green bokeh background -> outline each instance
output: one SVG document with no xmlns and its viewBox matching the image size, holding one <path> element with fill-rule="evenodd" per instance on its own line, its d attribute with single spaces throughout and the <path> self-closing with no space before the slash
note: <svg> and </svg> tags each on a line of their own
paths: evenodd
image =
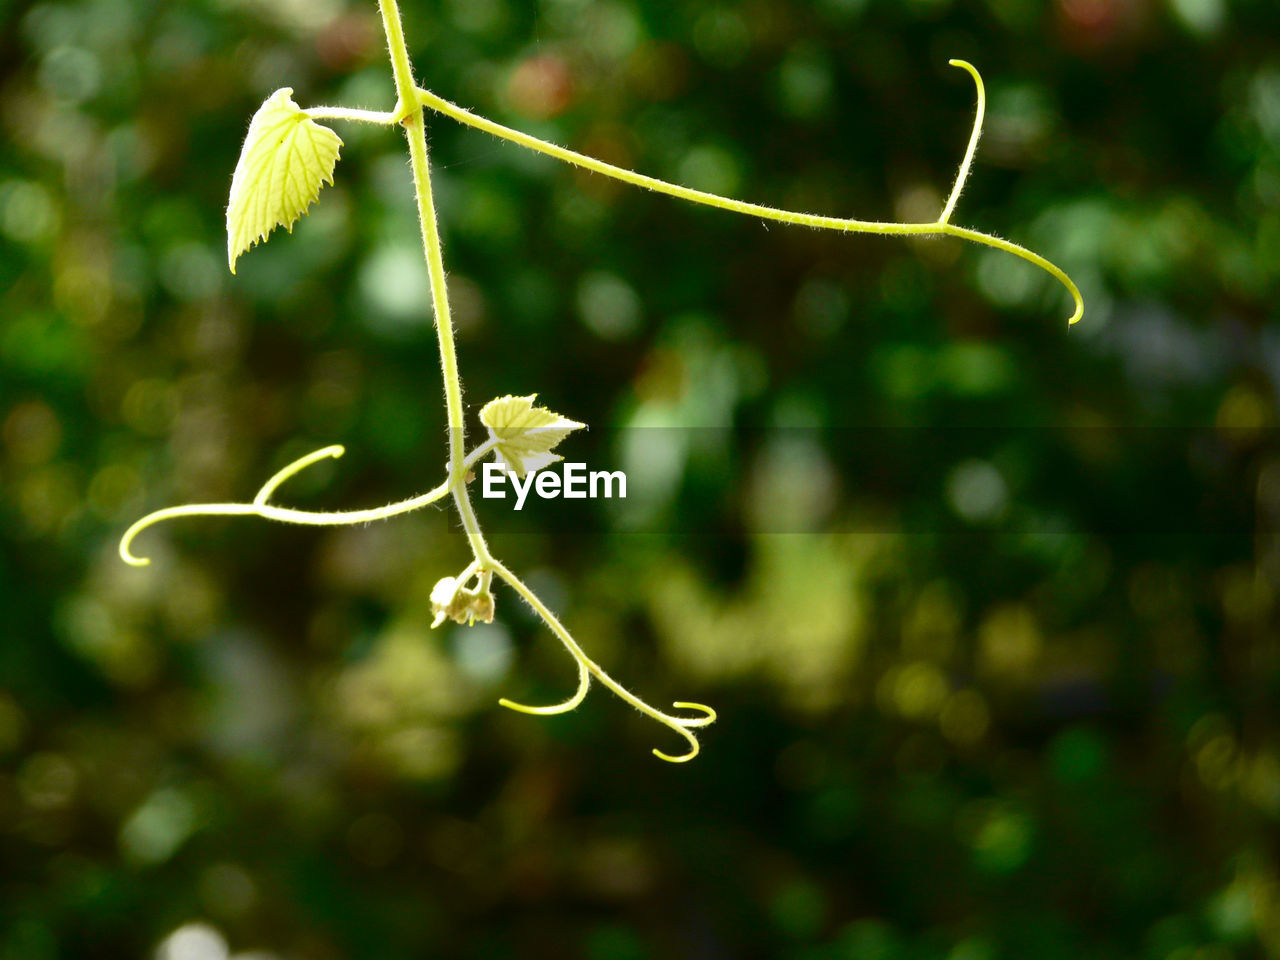
<svg viewBox="0 0 1280 960">
<path fill-rule="evenodd" d="M 406 26 L 420 83 L 494 118 L 653 175 L 774 205 L 865 218 L 930 220 L 943 203 L 970 128 L 973 86 L 947 59 L 975 62 L 990 90 L 987 130 L 955 220 L 1021 241 L 1067 268 L 1086 294 L 1086 318 L 1068 332 L 1062 289 L 1015 259 L 960 243 L 831 236 L 694 208 L 569 169 L 438 118 L 429 127 L 469 410 L 502 393 L 527 393 L 593 428 L 564 445 L 571 458 L 630 471 L 638 496 L 624 504 L 478 504 L 496 553 L 537 588 L 593 655 L 652 703 L 701 699 L 721 712 L 695 763 L 670 767 L 648 753 L 679 742 L 599 689 L 572 715 L 542 720 L 500 710 L 498 696 L 549 703 L 572 689 L 573 664 L 506 589 L 494 625 L 428 630 L 430 585 L 467 562 L 456 521 L 439 509 L 368 527 L 317 531 L 248 520 L 193 520 L 151 530 L 138 545 L 155 563 L 128 569 L 114 553 L 121 531 L 147 510 L 185 501 L 243 500 L 290 458 L 338 442 L 348 455 L 295 478 L 280 497 L 315 510 L 403 499 L 444 476 L 442 396 L 403 141 L 395 131 L 335 123 L 346 143 L 335 183 L 301 224 L 225 269 L 222 210 L 246 121 L 267 94 L 289 85 L 302 105 L 393 106 L 374 5 L 331 0 L 9 2 L 0 13 L 0 958 L 158 957 L 175 960 L 461 957 L 1034 960 L 1280 958 L 1279 455 L 1275 429 L 1280 350 L 1280 10 L 1272 0 L 447 0 L 405 0 Z"/>
</svg>

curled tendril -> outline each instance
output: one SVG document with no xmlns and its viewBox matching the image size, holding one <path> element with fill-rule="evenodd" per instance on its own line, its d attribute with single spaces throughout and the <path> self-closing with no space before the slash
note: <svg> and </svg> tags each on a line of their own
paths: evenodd
<svg viewBox="0 0 1280 960">
<path fill-rule="evenodd" d="M 502 698 L 498 701 L 501 706 L 514 711 L 531 715 L 548 716 L 570 712 L 582 703 L 588 692 L 590 684 L 590 674 L 588 666 L 582 660 L 578 660 L 579 680 L 577 689 L 571 697 L 559 703 L 547 706 L 531 706 L 518 703 L 507 698 Z"/>
<path fill-rule="evenodd" d="M 133 540 L 144 530 L 162 521 L 193 516 L 255 516 L 287 523 L 322 526 L 358 524 L 386 518 L 413 511 L 443 498 L 450 490 L 447 482 L 422 495 L 378 508 L 334 512 L 298 510 L 271 505 L 267 502 L 282 484 L 313 464 L 325 459 L 341 457 L 345 451 L 341 445 L 330 445 L 295 460 L 272 476 L 259 490 L 251 503 L 224 503 L 190 504 L 161 509 L 146 515 L 128 528 L 119 543 L 119 553 L 123 561 L 133 566 L 147 566 L 150 562 L 149 558 L 135 555 L 131 549 Z"/>
<path fill-rule="evenodd" d="M 416 88 L 416 96 L 422 105 L 466 125 L 569 164 L 633 185 L 683 200 L 761 219 L 847 233 L 858 233 L 888 236 L 951 236 L 1012 254 L 1042 269 L 1063 285 L 1073 299 L 1074 310 L 1067 324 L 1075 324 L 1083 315 L 1083 299 L 1077 286 L 1064 271 L 1043 257 L 1019 245 L 987 233 L 953 225 L 950 219 L 968 176 L 981 134 L 985 116 L 986 97 L 984 84 L 977 69 L 966 61 L 955 58 L 948 63 L 969 73 L 975 83 L 977 104 L 971 135 L 952 190 L 938 220 L 921 223 L 903 223 L 842 218 L 790 211 L 742 201 L 670 183 L 614 165 L 543 140 L 478 115 L 425 89 Z"/>
<path fill-rule="evenodd" d="M 655 756 L 672 763 L 687 762 L 698 754 L 700 746 L 690 729 L 710 725 L 716 718 L 716 712 L 708 706 L 689 702 L 675 702 L 674 708 L 700 710 L 705 716 L 690 718 L 673 716 L 655 708 L 623 687 L 587 655 L 546 605 L 514 574 L 498 561 L 492 559 L 489 564 L 493 571 L 524 599 L 562 643 L 579 666 L 579 686 L 574 695 L 561 703 L 545 707 L 530 707 L 505 699 L 499 701 L 502 706 L 519 712 L 540 715 L 552 715 L 573 710 L 586 696 L 592 676 L 626 702 L 639 711 L 683 736 L 690 743 L 690 752 L 682 755 L 671 755 L 655 749 Z"/>
<path fill-rule="evenodd" d="M 985 115 L 985 86 L 979 73 L 973 65 L 961 59 L 950 59 L 949 65 L 960 68 L 968 72 L 974 81 L 976 90 L 976 104 L 975 117 L 965 154 L 958 171 L 956 180 L 938 222 L 944 224 L 948 222 L 965 184 L 981 136 Z"/>
<path fill-rule="evenodd" d="M 392 517 L 415 511 L 443 499 L 453 489 L 447 480 L 424 494 L 380 507 L 346 511 L 306 511 L 272 505 L 267 502 L 281 485 L 308 467 L 325 459 L 336 459 L 344 456 L 345 448 L 340 445 L 330 445 L 308 454 L 292 462 L 273 475 L 258 491 L 251 503 L 228 503 L 190 504 L 160 509 L 146 515 L 128 528 L 119 543 L 119 556 L 131 566 L 147 566 L 151 560 L 131 553 L 132 542 L 144 529 L 166 520 L 195 516 L 257 516 L 265 519 L 294 524 L 320 526 L 361 524 Z M 493 449 L 495 441 L 489 440 L 475 448 L 465 459 L 457 482 L 461 482 L 474 463 Z"/>
<path fill-rule="evenodd" d="M 152 512 L 131 525 L 120 540 L 119 553 L 124 562 L 134 566 L 147 566 L 151 559 L 132 553 L 132 543 L 141 532 L 163 521 L 192 516 L 256 516 L 271 520 L 308 525 L 339 525 L 364 523 L 416 510 L 445 497 L 451 489 L 448 481 L 419 496 L 378 508 L 335 512 L 303 511 L 271 505 L 270 500 L 287 480 L 322 460 L 340 458 L 346 450 L 340 445 L 331 445 L 312 452 L 286 465 L 263 484 L 251 502 L 192 504 L 166 508 Z M 559 703 L 546 706 L 529 706 L 504 698 L 498 703 L 516 712 L 545 716 L 568 712 L 579 706 L 588 694 L 592 676 L 636 709 L 680 734 L 690 743 L 690 752 L 676 756 L 654 749 L 654 755 L 670 762 L 685 762 L 696 757 L 700 745 L 689 729 L 707 726 L 717 718 L 714 709 L 700 704 L 677 701 L 674 708 L 699 710 L 705 715 L 693 718 L 673 716 L 655 708 L 627 690 L 587 656 L 558 619 L 519 577 L 495 560 L 488 560 L 488 570 L 479 559 L 472 561 L 457 577 L 457 586 L 464 586 L 477 577 L 486 590 L 495 572 L 529 604 L 567 648 L 579 667 L 578 687 L 572 696 Z M 491 440 L 477 447 L 464 461 L 462 477 L 476 461 L 494 447 Z"/>
<path fill-rule="evenodd" d="M 254 498 L 253 504 L 258 507 L 265 507 L 272 494 L 286 481 L 313 464 L 328 458 L 337 459 L 344 455 L 346 449 L 340 445 L 331 445 L 304 456 L 283 468 L 270 478 L 260 489 Z"/>
<path fill-rule="evenodd" d="M 695 718 L 679 718 L 663 714 L 661 720 L 672 729 L 682 735 L 690 744 L 690 751 L 684 755 L 675 756 L 664 753 L 656 748 L 652 750 L 653 754 L 660 759 L 674 763 L 688 762 L 696 757 L 700 751 L 700 745 L 689 729 L 706 726 L 715 721 L 717 717 L 716 712 L 708 706 L 691 702 L 678 701 L 672 705 L 677 709 L 692 709 L 702 711 L 706 716 Z"/>
</svg>

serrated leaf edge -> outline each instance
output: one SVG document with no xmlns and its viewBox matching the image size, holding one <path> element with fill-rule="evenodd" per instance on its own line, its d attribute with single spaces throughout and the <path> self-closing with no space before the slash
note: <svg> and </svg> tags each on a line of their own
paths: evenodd
<svg viewBox="0 0 1280 960">
<path fill-rule="evenodd" d="M 228 261 L 230 272 L 235 275 L 237 259 L 265 240 L 276 227 L 283 226 L 290 234 L 293 227 L 317 200 L 324 185 L 334 185 L 334 172 L 344 143 L 339 135 L 330 128 L 314 121 L 292 99 L 293 87 L 282 87 L 265 99 L 252 118 L 233 175 L 226 215 L 228 242 Z M 288 222 L 262 215 L 265 207 L 279 190 L 259 190 L 243 198 L 246 202 L 250 197 L 257 202 L 259 216 L 250 219 L 247 215 L 241 217 L 241 223 L 270 221 L 270 226 L 254 235 L 246 236 L 243 226 L 238 231 L 233 228 L 236 219 L 235 208 L 240 195 L 246 193 L 242 183 L 253 176 L 246 163 L 249 150 L 255 144 L 255 126 L 268 108 L 275 106 L 292 107 L 298 117 L 273 150 L 265 153 L 261 162 L 268 162 L 276 157 L 287 140 L 295 137 L 305 123 L 331 137 L 336 143 L 333 164 L 328 166 L 328 172 L 322 174 L 304 200 L 301 207 Z M 323 171 L 326 165 L 317 152 L 314 158 Z M 280 173 L 281 180 L 287 177 L 288 164 Z M 287 148 L 291 151 L 297 147 L 291 142 Z"/>
<path fill-rule="evenodd" d="M 569 419 L 544 407 L 535 406 L 537 393 L 525 396 L 507 395 L 490 400 L 480 411 L 480 418 L 494 443 L 496 460 L 518 476 L 541 469 L 563 459 L 551 451 L 573 431 L 586 427 L 586 424 Z M 512 424 L 495 425 L 491 420 L 493 408 L 512 401 L 522 402 L 527 405 L 522 414 L 542 413 L 556 418 L 553 422 L 531 426 Z M 514 444 L 530 433 L 554 433 L 560 435 L 548 443 L 545 450 L 522 449 Z"/>
</svg>

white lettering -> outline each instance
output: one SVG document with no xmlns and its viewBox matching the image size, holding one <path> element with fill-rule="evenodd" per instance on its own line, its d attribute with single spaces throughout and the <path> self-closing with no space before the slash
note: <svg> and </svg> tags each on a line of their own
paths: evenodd
<svg viewBox="0 0 1280 960">
<path fill-rule="evenodd" d="M 521 510 L 528 494 L 533 485 L 535 476 L 533 473 L 526 473 L 523 479 L 523 485 L 521 482 L 521 478 L 513 473 L 510 476 L 510 482 L 516 491 L 517 497 L 516 503 L 514 508 L 517 512 Z"/>
<path fill-rule="evenodd" d="M 606 498 L 627 498 L 627 479 L 624 471 L 587 471 L 584 462 L 564 462 L 560 474 L 545 469 L 519 476 L 504 463 L 493 461 L 483 463 L 481 495 L 485 499 L 507 499 L 504 484 L 509 482 L 516 494 L 513 510 L 521 511 L 530 493 L 535 491 L 540 499 L 555 499 L 562 496 L 567 499 Z"/>
<path fill-rule="evenodd" d="M 613 480 L 617 480 L 619 488 L 618 498 L 626 499 L 626 477 L 624 471 L 595 471 L 590 474 L 590 495 L 593 499 L 598 497 L 597 490 L 597 482 L 602 481 L 604 485 L 604 498 L 613 498 Z"/>
<path fill-rule="evenodd" d="M 560 477 L 556 474 L 549 471 L 542 471 L 537 474 L 536 483 L 536 489 L 539 496 L 544 499 L 555 499 L 560 493 Z"/>
<path fill-rule="evenodd" d="M 581 463 L 567 462 L 564 467 L 563 476 L 563 496 L 567 499 L 585 499 L 587 496 L 585 464 Z"/>
<path fill-rule="evenodd" d="M 482 470 L 483 476 L 482 497 L 486 499 L 506 499 L 505 489 L 498 489 L 494 486 L 506 480 L 506 471 L 503 465 L 493 461 L 485 461 Z"/>
</svg>

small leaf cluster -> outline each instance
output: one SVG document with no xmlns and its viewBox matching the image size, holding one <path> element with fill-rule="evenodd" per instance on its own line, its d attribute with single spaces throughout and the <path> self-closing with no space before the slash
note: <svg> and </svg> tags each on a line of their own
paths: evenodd
<svg viewBox="0 0 1280 960">
<path fill-rule="evenodd" d="M 480 420 L 487 428 L 496 453 L 496 459 L 519 477 L 564 459 L 551 451 L 573 431 L 583 428 L 585 424 L 571 420 L 542 407 L 534 406 L 536 394 L 523 397 L 506 396 L 490 401 L 480 411 Z"/>
</svg>

